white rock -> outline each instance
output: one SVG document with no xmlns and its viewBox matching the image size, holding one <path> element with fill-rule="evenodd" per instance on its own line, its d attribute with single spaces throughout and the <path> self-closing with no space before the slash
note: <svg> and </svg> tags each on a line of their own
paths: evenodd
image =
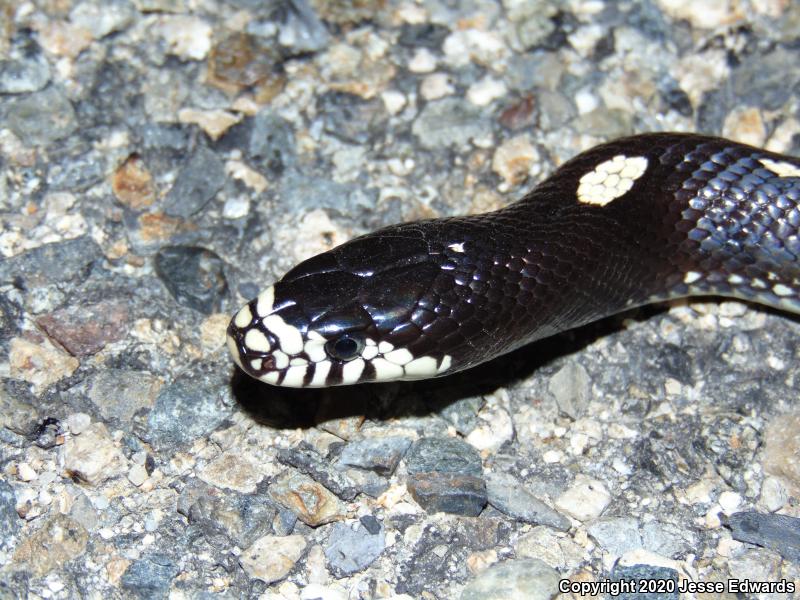
<svg viewBox="0 0 800 600">
<path fill-rule="evenodd" d="M 114 443 L 106 427 L 101 423 L 93 423 L 79 436 L 69 437 L 62 447 L 64 468 L 70 474 L 92 485 L 97 485 L 109 478 L 122 474 L 126 466 L 126 459 Z"/>
<path fill-rule="evenodd" d="M 600 516 L 611 501 L 611 495 L 602 482 L 579 474 L 572 486 L 557 499 L 555 504 L 557 509 L 579 521 L 584 522 Z"/>
<path fill-rule="evenodd" d="M 434 100 L 451 95 L 455 92 L 455 88 L 450 82 L 448 75 L 443 73 L 436 73 L 425 77 L 420 85 L 420 95 L 426 100 Z"/>
<path fill-rule="evenodd" d="M 507 88 L 504 82 L 490 77 L 485 78 L 471 85 L 467 91 L 466 97 L 468 101 L 477 106 L 486 106 L 495 100 L 506 95 Z"/>
<path fill-rule="evenodd" d="M 306 545 L 304 538 L 300 535 L 281 536 L 267 535 L 258 539 L 248 548 L 244 550 L 239 558 L 239 563 L 250 578 L 261 580 L 268 584 L 281 580 L 290 572 L 304 552 Z"/>
<path fill-rule="evenodd" d="M 435 57 L 427 48 L 422 48 L 417 50 L 408 65 L 409 71 L 416 73 L 431 73 L 436 67 L 437 62 Z"/>
</svg>

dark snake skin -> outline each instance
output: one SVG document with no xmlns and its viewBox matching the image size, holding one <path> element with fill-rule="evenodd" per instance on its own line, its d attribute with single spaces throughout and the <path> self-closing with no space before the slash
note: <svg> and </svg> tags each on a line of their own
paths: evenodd
<svg viewBox="0 0 800 600">
<path fill-rule="evenodd" d="M 657 133 L 629 137 L 593 148 L 570 160 L 518 202 L 493 213 L 396 225 L 363 236 L 300 264 L 274 286 L 274 311 L 305 338 L 310 329 L 324 336 L 331 366 L 326 377 L 313 385 L 332 385 L 355 382 L 341 376 L 348 361 L 336 358 L 336 340 L 344 336 L 362 344 L 364 337 L 408 350 L 413 357 L 433 357 L 440 368 L 445 355 L 450 357 L 447 368 L 431 375 L 444 375 L 482 363 L 530 342 L 648 302 L 692 295 L 715 294 L 749 300 L 795 312 L 800 311 L 800 237 L 800 160 L 722 139 L 688 134 Z M 647 166 L 629 190 L 602 206 L 578 201 L 581 178 L 603 163 L 619 156 L 646 158 Z M 237 363 L 256 378 L 277 370 L 270 352 L 252 352 L 243 341 L 248 328 L 259 328 L 276 348 L 281 338 L 263 324 L 254 300 L 249 305 L 254 317 L 246 328 L 232 323 L 228 335 Z M 357 382 L 384 379 L 367 359 Z M 311 362 L 303 378 L 287 385 L 310 385 L 317 367 Z M 259 370 L 250 365 L 255 356 L 264 359 Z M 269 382 L 283 384 L 283 372 Z"/>
</svg>

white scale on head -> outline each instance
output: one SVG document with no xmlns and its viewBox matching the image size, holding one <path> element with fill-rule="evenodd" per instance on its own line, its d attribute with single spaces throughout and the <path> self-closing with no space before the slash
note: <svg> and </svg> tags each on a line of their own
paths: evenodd
<svg viewBox="0 0 800 600">
<path fill-rule="evenodd" d="M 622 196 L 632 188 L 634 184 L 646 171 L 648 164 L 647 158 L 641 156 L 629 157 L 622 155 L 618 155 L 597 165 L 595 169 L 581 177 L 576 194 L 579 202 L 600 206 L 605 206 L 613 200 Z"/>
<path fill-rule="evenodd" d="M 310 366 L 314 364 L 314 373 L 307 387 L 324 387 L 333 364 L 325 349 L 327 339 L 316 331 L 308 331 L 304 338 L 300 330 L 284 321 L 279 315 L 274 313 L 274 287 L 269 287 L 258 296 L 255 309 L 265 328 L 276 339 L 277 344 L 271 344 L 268 338 L 259 328 L 251 327 L 254 317 L 249 306 L 244 306 L 234 318 L 234 324 L 241 329 L 247 329 L 243 341 L 247 349 L 271 354 L 275 370 L 263 374 L 259 378 L 265 382 L 290 387 L 304 387 L 304 382 Z M 361 356 L 343 364 L 341 372 L 342 383 L 350 384 L 359 382 L 368 362 L 373 365 L 376 381 L 425 378 L 448 371 L 452 363 L 451 356 L 445 356 L 441 362 L 432 357 L 427 356 L 416 358 L 406 348 L 395 349 L 391 343 L 384 341 L 379 343 L 367 338 Z M 229 337 L 229 346 L 238 365 L 240 358 L 233 339 Z M 263 358 L 251 360 L 250 366 L 257 372 L 263 366 Z"/>
</svg>

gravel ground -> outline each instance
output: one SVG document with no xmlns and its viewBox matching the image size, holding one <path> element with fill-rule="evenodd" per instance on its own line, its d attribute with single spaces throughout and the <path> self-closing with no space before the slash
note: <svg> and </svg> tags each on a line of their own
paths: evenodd
<svg viewBox="0 0 800 600">
<path fill-rule="evenodd" d="M 675 130 L 719 134 L 781 152 L 800 153 L 800 3 L 789 0 L 504 1 L 259 0 L 0 0 L 0 549 L 0 598 L 512 599 L 587 598 L 561 584 L 639 581 L 650 593 L 624 588 L 619 598 L 677 598 L 676 582 L 774 582 L 773 593 L 726 589 L 685 598 L 788 598 L 800 579 L 800 411 L 795 407 L 798 322 L 794 317 L 735 302 L 698 301 L 644 308 L 531 346 L 482 367 L 438 381 L 307 391 L 273 389 L 235 373 L 223 344 L 228 315 L 298 261 L 379 226 L 405 220 L 489 210 L 512 201 L 569 157 L 594 144 L 633 132 Z"/>
</svg>

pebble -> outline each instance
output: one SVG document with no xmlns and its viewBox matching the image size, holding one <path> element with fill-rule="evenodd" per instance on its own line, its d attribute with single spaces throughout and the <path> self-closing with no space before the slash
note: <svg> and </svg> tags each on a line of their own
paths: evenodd
<svg viewBox="0 0 800 600">
<path fill-rule="evenodd" d="M 129 422 L 137 411 L 152 408 L 163 385 L 163 380 L 152 374 L 142 371 L 123 369 L 107 368 L 91 375 L 86 382 L 87 395 L 97 408 L 104 418 L 116 419 L 123 423 Z"/>
<path fill-rule="evenodd" d="M 73 413 L 69 415 L 64 419 L 63 423 L 72 435 L 79 435 L 87 430 L 91 424 L 91 416 L 88 414 L 80 412 L 82 413 Z"/>
<path fill-rule="evenodd" d="M 186 488 L 179 499 L 179 511 L 187 516 L 192 526 L 199 528 L 210 543 L 217 547 L 223 548 L 233 544 L 241 548 L 251 546 L 257 539 L 270 534 L 287 535 L 291 531 L 291 527 L 285 532 L 274 531 L 273 522 L 279 512 L 272 503 L 267 501 L 259 494 L 238 494 L 206 486 L 198 486 L 196 482 Z"/>
<path fill-rule="evenodd" d="M 480 514 L 488 501 L 485 481 L 479 477 L 451 473 L 431 472 L 410 475 L 407 484 L 408 490 L 413 498 L 426 512 L 431 513 L 441 512 L 474 517 Z"/>
<path fill-rule="evenodd" d="M 130 318 L 127 304 L 117 299 L 112 298 L 96 303 L 85 303 L 70 305 L 40 316 L 36 319 L 36 323 L 54 340 L 71 354 L 80 358 L 90 356 L 99 352 L 107 345 L 120 340 L 127 336 L 130 324 Z"/>
<path fill-rule="evenodd" d="M 230 392 L 221 386 L 221 382 L 226 376 L 214 366 L 201 362 L 197 362 L 190 365 L 169 384 L 162 387 L 152 408 L 147 415 L 146 431 L 142 434 L 159 450 L 170 454 L 199 438 L 205 437 L 227 418 L 232 408 L 224 402 Z"/>
<path fill-rule="evenodd" d="M 766 428 L 764 435 L 763 468 L 766 473 L 785 479 L 792 494 L 796 495 L 800 494 L 800 436 L 796 435 L 800 428 L 800 414 L 794 413 L 789 413 L 780 416 L 771 421 Z"/>
<path fill-rule="evenodd" d="M 503 473 L 490 473 L 486 479 L 486 486 L 488 497 L 488 502 L 497 509 L 506 514 L 523 522 L 546 525 L 560 531 L 569 531 L 571 524 L 568 519 L 537 498 L 521 485 L 519 481 L 509 474 Z"/>
<path fill-rule="evenodd" d="M 446 97 L 454 94 L 456 90 L 452 83 L 449 75 L 444 73 L 434 73 L 424 78 L 420 84 L 419 93 L 425 100 L 430 101 Z"/>
<path fill-rule="evenodd" d="M 405 458 L 406 468 L 410 474 L 435 472 L 440 473 L 448 473 L 480 477 L 482 473 L 482 465 L 480 455 L 476 449 L 458 438 L 442 437 L 426 437 L 418 440 L 412 445 Z"/>
<path fill-rule="evenodd" d="M 16 510 L 16 499 L 14 489 L 4 480 L 0 480 L 0 550 L 8 549 L 12 544 L 17 533 L 21 526 L 21 522 Z"/>
<path fill-rule="evenodd" d="M 460 600 L 507 600 L 511 599 L 540 600 L 550 600 L 558 593 L 558 582 L 561 578 L 558 572 L 542 561 L 535 558 L 509 560 L 492 566 L 480 573 L 464 587 Z"/>
<path fill-rule="evenodd" d="M 581 364 L 570 361 L 552 376 L 548 384 L 548 391 L 553 395 L 560 411 L 573 419 L 577 419 L 584 414 L 591 398 L 591 380 L 586 370 Z"/>
<path fill-rule="evenodd" d="M 115 444 L 108 431 L 103 423 L 95 422 L 78 436 L 71 436 L 65 442 L 62 448 L 63 465 L 66 472 L 71 476 L 91 485 L 96 486 L 110 478 L 123 474 L 127 468 L 125 457 Z"/>
<path fill-rule="evenodd" d="M 767 476 L 764 480 L 761 487 L 760 502 L 768 511 L 775 512 L 781 509 L 789 500 L 789 495 L 787 490 L 780 478 L 771 476 Z"/>
<path fill-rule="evenodd" d="M 364 570 L 378 558 L 385 548 L 385 535 L 381 526 L 377 524 L 377 530 L 373 527 L 366 527 L 362 522 L 354 526 L 343 523 L 337 523 L 332 526 L 329 537 L 324 549 L 329 568 L 339 577 L 349 575 Z"/>
<path fill-rule="evenodd" d="M 113 0 L 109 1 L 91 0 L 84 0 L 75 5 L 70 12 L 70 23 L 89 31 L 94 39 L 99 39 L 114 32 L 122 31 L 132 24 L 136 15 L 136 11 L 133 4 L 127 0 Z"/>
<path fill-rule="evenodd" d="M 472 104 L 457 98 L 445 98 L 440 100 L 429 102 L 423 109 L 412 125 L 412 131 L 419 139 L 420 144 L 424 147 L 430 149 L 452 146 L 460 147 L 466 145 L 470 140 L 487 136 L 491 134 L 491 126 L 484 111 Z"/>
<path fill-rule="evenodd" d="M 795 563 L 800 563 L 800 519 L 786 515 L 766 514 L 755 512 L 739 512 L 728 517 L 726 525 L 730 528 L 732 536 L 735 540 L 757 545 L 775 551 L 786 559 Z"/>
<path fill-rule="evenodd" d="M 419 74 L 426 73 L 430 73 L 434 71 L 437 65 L 436 57 L 428 49 L 423 47 L 416 51 L 409 62 L 408 67 L 410 72 Z"/>
<path fill-rule="evenodd" d="M 178 119 L 180 123 L 196 124 L 213 140 L 219 139 L 222 135 L 243 118 L 241 116 L 228 111 L 219 109 L 205 110 L 190 108 L 183 108 L 178 113 Z"/>
<path fill-rule="evenodd" d="M 224 301 L 228 299 L 229 291 L 225 270 L 225 263 L 216 253 L 204 248 L 193 246 L 168 246 L 163 248 L 156 254 L 155 261 L 156 273 L 177 303 L 207 315 L 219 311 Z"/>
<path fill-rule="evenodd" d="M 165 213 L 169 216 L 188 218 L 201 211 L 215 196 L 225 182 L 226 175 L 223 162 L 214 152 L 204 147 L 199 147 L 183 166 L 178 174 L 174 183 L 163 202 Z"/>
<path fill-rule="evenodd" d="M 85 552 L 88 541 L 88 533 L 84 527 L 68 516 L 60 514 L 56 514 L 45 522 L 42 527 L 23 540 L 19 542 L 14 553 L 14 562 L 26 564 L 29 573 L 34 577 L 40 577 L 60 567 L 66 562 L 80 556 Z"/>
<path fill-rule="evenodd" d="M 20 338 L 12 338 L 10 342 L 9 357 L 10 375 L 33 384 L 35 392 L 38 393 L 52 384 L 72 374 L 80 364 L 78 360 L 49 344 L 38 345 Z"/>
<path fill-rule="evenodd" d="M 271 535 L 266 535 L 255 541 L 251 546 L 244 550 L 239 558 L 239 562 L 247 575 L 252 579 L 257 579 L 269 584 L 282 580 L 288 575 L 302 555 L 306 547 L 306 542 L 302 535 L 293 535 L 282 537 Z"/>
<path fill-rule="evenodd" d="M 637 565 L 629 566 L 615 565 L 610 574 L 610 581 L 628 580 L 633 581 L 667 581 L 672 580 L 674 584 L 674 592 L 642 592 L 638 590 L 630 592 L 624 592 L 616 596 L 617 599 L 628 600 L 678 600 L 679 596 L 678 587 L 679 574 L 676 570 L 668 568 L 649 565 Z"/>
<path fill-rule="evenodd" d="M 376 472 L 381 475 L 388 476 L 393 474 L 399 463 L 411 445 L 411 439 L 399 436 L 385 436 L 352 441 L 345 445 L 338 459 L 338 464 Z"/>
<path fill-rule="evenodd" d="M 270 485 L 269 493 L 272 498 L 290 510 L 302 521 L 308 525 L 314 527 L 343 518 L 346 511 L 345 507 L 337 497 L 324 487 L 307 476 L 290 470 L 283 474 Z"/>
<path fill-rule="evenodd" d="M 162 598 L 166 597 L 173 579 L 178 575 L 180 569 L 168 556 L 161 554 L 152 554 L 146 557 L 132 562 L 126 570 L 120 579 L 120 586 L 131 595 L 143 600 L 153 598 Z"/>
<path fill-rule="evenodd" d="M 16 278 L 26 287 L 38 287 L 84 279 L 95 262 L 102 259 L 101 249 L 90 237 L 85 236 L 71 240 L 46 244 L 0 262 L 0 278 L 7 281 Z"/>
<path fill-rule="evenodd" d="M 76 116 L 71 103 L 64 93 L 56 86 L 52 85 L 42 90 L 25 96 L 12 99 L 7 105 L 7 125 L 22 142 L 29 145 L 48 145 L 73 133 L 78 126 Z"/>
<path fill-rule="evenodd" d="M 203 60 L 208 54 L 211 48 L 213 31 L 211 26 L 201 18 L 187 15 L 168 15 L 161 18 L 156 31 L 165 41 L 169 53 L 185 60 Z"/>
<path fill-rule="evenodd" d="M 489 77 L 487 77 L 469 86 L 467 90 L 466 97 L 469 102 L 477 106 L 483 107 L 487 106 L 496 100 L 505 96 L 508 91 L 504 83 L 500 80 Z"/>
<path fill-rule="evenodd" d="M 51 75 L 49 65 L 42 55 L 35 52 L 29 55 L 24 55 L 0 61 L 0 93 L 7 94 L 19 94 L 39 91 L 45 87 L 50 80 Z"/>
<path fill-rule="evenodd" d="M 506 140 L 497 147 L 492 158 L 492 170 L 502 177 L 506 184 L 510 186 L 521 184 L 528 176 L 532 167 L 540 158 L 539 154 L 528 135 L 521 135 Z"/>
<path fill-rule="evenodd" d="M 630 517 L 609 517 L 599 519 L 588 524 L 587 529 L 588 534 L 597 541 L 599 545 L 611 555 L 617 557 L 621 556 L 628 552 L 642 547 L 641 525 L 637 519 Z"/>
<path fill-rule="evenodd" d="M 294 467 L 301 472 L 309 476 L 335 494 L 344 500 L 353 500 L 358 492 L 354 484 L 345 473 L 337 469 L 322 459 L 316 451 L 308 443 L 302 443 L 297 447 L 278 450 L 277 458 L 283 464 Z"/>
<path fill-rule="evenodd" d="M 204 481 L 217 487 L 229 489 L 244 493 L 255 493 L 257 484 L 262 480 L 263 476 L 254 460 L 246 454 L 244 456 L 239 448 L 233 448 L 220 455 L 204 467 L 198 470 L 198 477 Z"/>
<path fill-rule="evenodd" d="M 558 498 L 555 504 L 557 509 L 579 521 L 584 522 L 599 516 L 610 503 L 612 499 L 610 494 L 602 482 L 583 476 L 577 476 L 573 485 Z"/>
</svg>

